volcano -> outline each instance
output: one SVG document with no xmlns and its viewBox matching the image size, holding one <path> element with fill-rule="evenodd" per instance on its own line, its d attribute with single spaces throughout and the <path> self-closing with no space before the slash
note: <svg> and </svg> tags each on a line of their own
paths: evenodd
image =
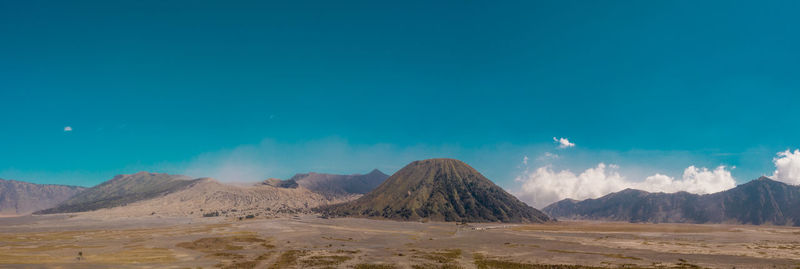
<svg viewBox="0 0 800 269">
<path fill-rule="evenodd" d="M 387 179 L 371 192 L 352 202 L 323 207 L 319 209 L 325 216 L 348 216 L 382 218 L 401 220 L 420 220 L 443 221 L 536 223 L 551 221 L 549 217 L 538 210 L 527 205 L 492 182 L 466 163 L 453 159 L 430 159 L 412 162 Z"/>
</svg>

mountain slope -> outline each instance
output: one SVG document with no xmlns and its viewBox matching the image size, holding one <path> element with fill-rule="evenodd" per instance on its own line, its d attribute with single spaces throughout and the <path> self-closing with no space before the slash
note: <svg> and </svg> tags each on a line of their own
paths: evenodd
<svg viewBox="0 0 800 269">
<path fill-rule="evenodd" d="M 792 186 L 763 177 L 732 189 L 712 194 L 698 195 L 684 192 L 672 193 L 651 193 L 630 189 L 593 199 L 578 201 L 567 199 L 551 204 L 542 210 L 554 217 L 561 218 L 645 222 L 725 223 L 791 225 L 800 226 L 800 187 Z"/>
<path fill-rule="evenodd" d="M 298 174 L 286 181 L 291 182 L 296 182 L 297 185 L 304 187 L 310 190 L 330 197 L 351 195 L 356 194 L 365 194 L 374 189 L 386 180 L 389 176 L 376 169 L 367 174 L 340 175 L 317 173 L 312 172 L 303 174 Z"/>
<path fill-rule="evenodd" d="M 331 216 L 354 216 L 377 217 L 402 220 L 419 220 L 485 222 L 542 222 L 550 220 L 546 215 L 520 201 L 486 178 L 473 168 L 459 160 L 449 159 L 431 159 L 412 162 L 387 179 L 371 192 L 352 202 L 320 208 L 323 214 Z"/>
<path fill-rule="evenodd" d="M 108 208 L 120 206 L 139 201 L 154 198 L 180 190 L 195 182 L 188 177 L 182 176 L 142 172 L 130 175 L 119 175 L 108 181 L 94 187 L 90 188 L 67 200 L 55 207 L 37 212 L 41 214 L 61 213 L 91 211 L 103 208 Z"/>
<path fill-rule="evenodd" d="M 330 199 L 301 187 L 293 188 L 284 188 L 266 185 L 246 186 L 224 184 L 209 178 L 202 178 L 194 181 L 183 189 L 158 197 L 129 204 L 124 206 L 100 210 L 89 213 L 109 217 L 134 217 L 154 214 L 160 216 L 209 217 L 213 216 L 244 217 L 248 215 L 261 216 L 273 216 L 279 214 L 289 214 L 310 212 L 311 208 L 332 203 L 350 201 Z"/>
<path fill-rule="evenodd" d="M 718 222 L 727 219 L 736 219 L 743 223 L 756 224 L 762 224 L 789 225 L 800 226 L 800 186 L 793 186 L 763 177 L 721 193 L 723 195 L 711 195 L 712 203 L 708 208 L 716 212 L 725 212 L 718 215 L 711 215 L 709 220 Z"/>
<path fill-rule="evenodd" d="M 22 215 L 31 213 L 40 210 L 50 208 L 66 200 L 85 189 L 84 187 L 44 184 L 36 184 L 12 180 L 8 180 L 0 179 L 0 215 Z"/>
</svg>

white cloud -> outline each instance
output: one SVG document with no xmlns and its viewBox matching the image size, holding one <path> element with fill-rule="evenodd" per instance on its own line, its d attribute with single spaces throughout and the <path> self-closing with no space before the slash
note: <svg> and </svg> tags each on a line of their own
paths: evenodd
<svg viewBox="0 0 800 269">
<path fill-rule="evenodd" d="M 528 164 L 528 160 L 529 160 L 528 156 L 524 156 L 523 160 L 523 164 L 526 165 Z"/>
<path fill-rule="evenodd" d="M 553 137 L 554 142 L 558 144 L 558 148 L 564 149 L 567 148 L 574 147 L 575 145 L 575 144 L 571 142 L 566 138 L 559 138 Z"/>
<path fill-rule="evenodd" d="M 71 126 L 68 126 L 64 127 L 64 132 L 71 132 L 73 130 Z"/>
<path fill-rule="evenodd" d="M 522 186 L 521 191 L 518 195 L 522 200 L 537 208 L 541 208 L 553 202 L 567 198 L 580 199 L 584 199 L 598 197 L 608 193 L 620 190 L 625 188 L 626 184 L 625 180 L 615 169 L 607 167 L 604 163 L 600 163 L 596 167 L 588 169 L 577 175 L 568 170 L 564 170 L 557 172 L 548 166 L 541 167 L 533 171 L 516 178 L 516 180 L 522 182 Z"/>
<path fill-rule="evenodd" d="M 729 170 L 724 166 L 720 166 L 713 170 L 705 168 L 698 168 L 694 166 L 690 166 L 684 170 L 683 175 L 681 179 L 677 179 L 661 174 L 657 174 L 648 177 L 642 182 L 634 183 L 633 187 L 639 189 L 652 192 L 665 192 L 669 193 L 683 191 L 699 194 L 708 194 L 726 190 L 735 187 L 736 183 Z"/>
<path fill-rule="evenodd" d="M 628 188 L 638 189 L 653 192 L 671 192 L 684 191 L 701 194 L 717 192 L 735 187 L 736 183 L 731 174 L 723 165 L 713 170 L 691 166 L 685 169 L 681 179 L 677 179 L 661 174 L 656 174 L 647 178 L 643 181 L 634 181 L 627 179 L 617 171 L 618 166 L 601 163 L 595 167 L 589 168 L 578 175 L 568 170 L 555 171 L 549 166 L 545 166 L 517 177 L 516 181 L 521 182 L 522 186 L 517 195 L 524 201 L 537 208 L 541 208 L 560 200 L 568 198 L 580 200 L 599 197 Z"/>
<path fill-rule="evenodd" d="M 778 152 L 776 157 L 773 159 L 776 169 L 773 174 L 772 179 L 793 185 L 800 185 L 800 150 L 796 149 L 792 152 L 791 150 L 787 150 L 783 152 Z"/>
</svg>

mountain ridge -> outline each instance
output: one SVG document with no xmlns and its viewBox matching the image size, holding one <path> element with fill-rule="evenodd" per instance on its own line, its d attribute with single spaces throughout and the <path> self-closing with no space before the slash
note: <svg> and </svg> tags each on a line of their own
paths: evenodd
<svg viewBox="0 0 800 269">
<path fill-rule="evenodd" d="M 138 173 L 126 175 L 118 175 L 107 181 L 83 191 L 52 208 L 38 211 L 34 214 L 42 214 L 65 213 L 91 211 L 106 208 L 121 206 L 131 203 L 161 196 L 183 189 L 199 179 L 192 180 L 191 178 L 180 175 L 173 175 L 161 173 L 138 172 Z"/>
<path fill-rule="evenodd" d="M 594 199 L 587 199 L 582 201 L 566 200 L 559 201 L 545 207 L 543 211 L 556 218 L 642 222 L 712 223 L 765 224 L 800 226 L 800 186 L 793 186 L 764 177 L 761 177 L 731 189 L 715 193 L 700 195 L 686 192 L 668 193 L 653 193 L 637 190 L 625 190 Z"/>
<path fill-rule="evenodd" d="M 272 217 L 284 214 L 311 213 L 311 208 L 332 203 L 350 201 L 346 199 L 329 198 L 301 187 L 291 188 L 286 188 L 260 184 L 251 185 L 231 184 L 225 184 L 211 178 L 200 178 L 193 180 L 187 187 L 159 196 L 134 202 L 121 206 L 101 209 L 86 213 L 106 217 L 137 217 L 153 215 L 162 216 L 195 217 L 226 217 L 230 218 L 257 217 Z"/>
<path fill-rule="evenodd" d="M 15 180 L 0 179 L 0 215 L 24 215 L 52 207 L 70 198 L 80 192 L 87 188 L 79 186 L 75 186 L 55 184 L 39 184 Z"/>
</svg>

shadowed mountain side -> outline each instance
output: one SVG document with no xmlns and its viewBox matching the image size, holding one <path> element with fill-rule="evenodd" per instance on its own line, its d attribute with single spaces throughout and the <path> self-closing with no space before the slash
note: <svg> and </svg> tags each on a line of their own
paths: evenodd
<svg viewBox="0 0 800 269">
<path fill-rule="evenodd" d="M 642 222 L 716 223 L 764 224 L 800 226 L 800 187 L 778 182 L 765 177 L 757 179 L 729 190 L 712 194 L 700 195 L 683 192 L 673 193 L 651 193 L 643 191 L 628 189 L 598 198 L 581 201 L 566 199 L 547 206 L 543 210 L 551 216 L 558 218 Z"/>
<path fill-rule="evenodd" d="M 311 173 L 298 174 L 287 180 L 282 180 L 271 178 L 262 182 L 262 184 L 267 185 L 286 188 L 294 188 L 301 186 L 307 189 L 330 198 L 339 197 L 344 197 L 365 194 L 374 189 L 386 180 L 389 176 L 376 169 L 367 174 L 342 175 L 318 173 L 311 172 Z"/>
<path fill-rule="evenodd" d="M 195 182 L 186 176 L 142 172 L 130 175 L 119 175 L 110 180 L 88 189 L 61 203 L 56 207 L 36 212 L 38 214 L 44 214 L 78 212 L 90 211 L 105 208 L 121 206 L 138 201 L 145 200 L 165 195 L 182 189 Z"/>
<path fill-rule="evenodd" d="M 520 201 L 486 178 L 473 168 L 459 160 L 449 159 L 431 159 L 412 162 L 387 179 L 374 190 L 353 202 L 323 207 L 318 210 L 327 216 L 348 216 L 377 217 L 401 220 L 417 220 L 487 222 L 544 222 L 550 220 L 546 215 Z"/>
<path fill-rule="evenodd" d="M 130 204 L 125 206 L 100 210 L 90 213 L 105 216 L 132 217 L 156 214 L 160 216 L 203 217 L 227 216 L 232 217 L 243 217 L 248 215 L 259 216 L 272 216 L 280 214 L 309 213 L 311 208 L 332 203 L 350 201 L 330 199 L 301 187 L 297 188 L 283 188 L 265 185 L 249 186 L 239 186 L 220 183 L 210 178 L 197 179 L 190 185 L 183 189 L 163 196 Z"/>
<path fill-rule="evenodd" d="M 43 184 L 37 184 L 11 180 L 0 179 L 0 215 L 22 215 L 31 213 L 40 210 L 50 208 L 72 197 L 86 188 L 74 186 Z"/>
</svg>

